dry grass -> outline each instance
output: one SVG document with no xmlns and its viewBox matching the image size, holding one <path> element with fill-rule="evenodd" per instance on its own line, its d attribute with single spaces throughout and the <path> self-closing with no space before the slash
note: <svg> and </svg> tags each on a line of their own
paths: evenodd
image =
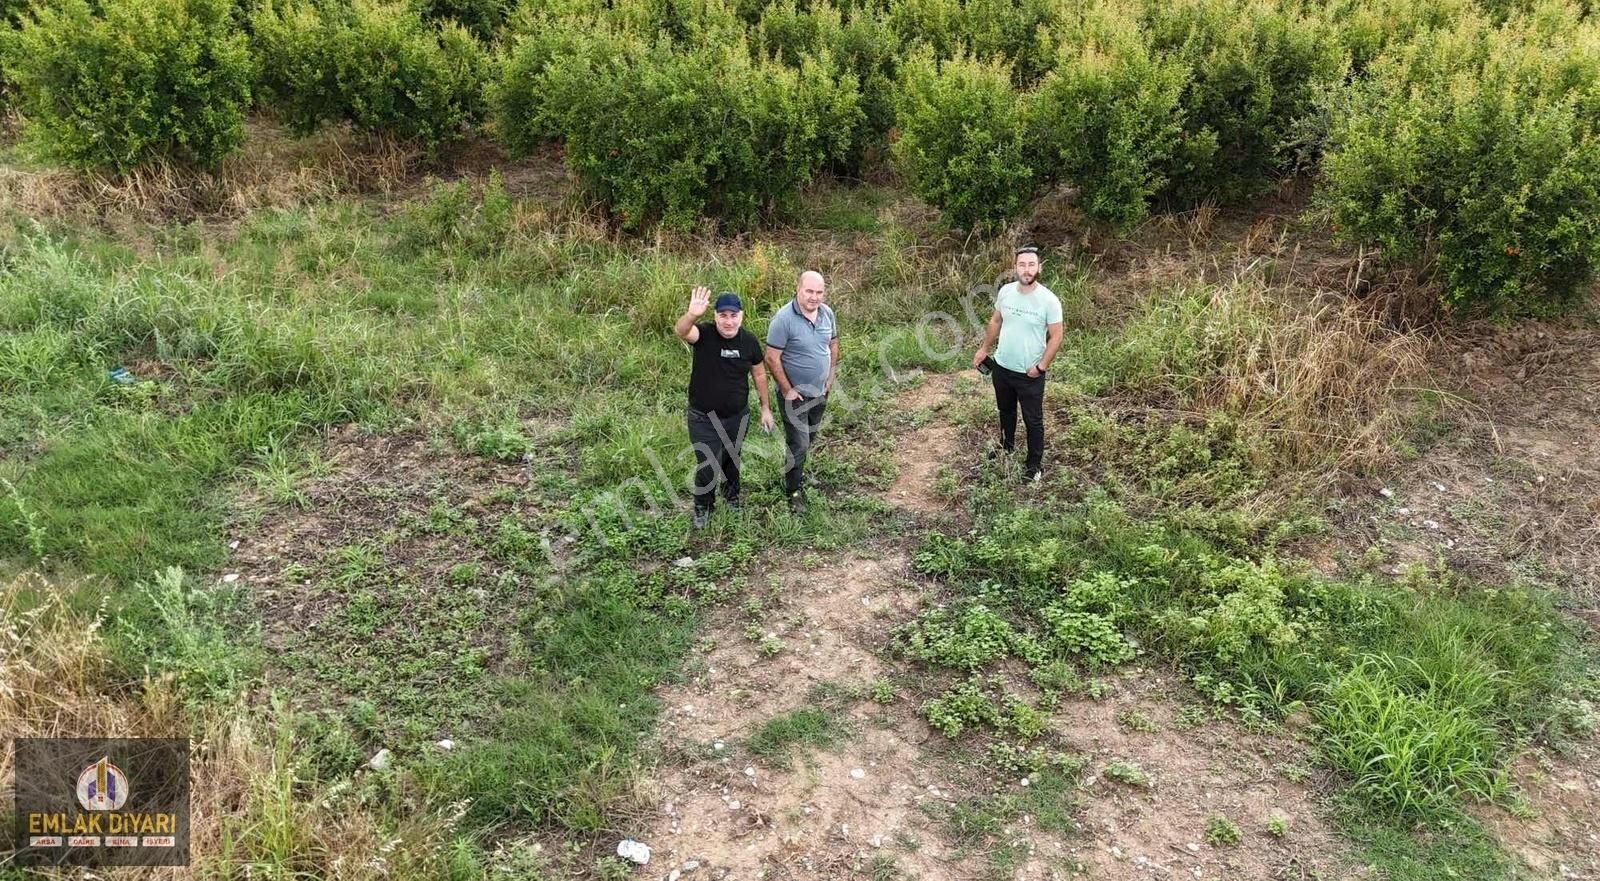
<svg viewBox="0 0 1600 881">
<path fill-rule="evenodd" d="M 237 218 L 266 208 L 278 208 L 354 193 L 388 193 L 417 172 L 426 157 L 419 148 L 393 139 L 357 134 L 347 129 L 329 128 L 305 139 L 296 138 L 270 122 L 253 120 L 248 124 L 246 148 L 228 157 L 214 174 L 165 164 L 147 166 L 122 177 L 78 173 L 58 168 L 32 169 L 0 168 L 0 210 L 36 218 L 122 217 L 151 222 L 206 217 Z"/>
<path fill-rule="evenodd" d="M 1242 356 L 1223 376 L 1215 391 L 1227 405 L 1260 415 L 1279 433 L 1292 462 L 1299 463 L 1331 453 L 1341 467 L 1372 467 L 1393 457 L 1393 440 L 1401 427 L 1403 414 L 1401 402 L 1428 364 L 1431 344 L 1422 334 L 1393 330 L 1363 303 L 1331 294 L 1321 295 L 1300 309 L 1273 298 L 1261 287 L 1251 287 L 1245 295 L 1272 317 L 1271 325 L 1240 350 Z"/>
<path fill-rule="evenodd" d="M 116 677 L 103 629 L 104 616 L 73 610 L 60 587 L 34 574 L 25 574 L 0 583 L 0 731 L 15 737 L 191 737 L 191 867 L 172 870 L 172 878 L 203 878 L 261 874 L 268 877 L 363 878 L 404 878 L 438 875 L 446 853 L 442 846 L 454 834 L 453 818 L 425 816 L 389 823 L 358 802 L 348 786 L 318 790 L 297 778 L 295 748 L 288 725 L 240 707 L 187 711 L 169 679 L 127 682 Z M 45 871 L 44 877 L 146 878 L 148 869 Z M 14 784 L 10 750 L 0 755 L 0 800 L 10 801 Z"/>
<path fill-rule="evenodd" d="M 1275 438 L 1274 451 L 1288 468 L 1331 465 L 1339 469 L 1367 469 L 1389 461 L 1393 455 L 1393 440 L 1403 424 L 1405 393 L 1416 386 L 1429 361 L 1432 342 L 1420 332 L 1395 330 L 1366 303 L 1332 292 L 1305 293 L 1270 284 L 1253 263 L 1224 283 L 1156 294 L 1124 330 L 1124 351 L 1134 352 L 1133 385 L 1176 391 L 1190 408 L 1247 418 Z"/>
</svg>

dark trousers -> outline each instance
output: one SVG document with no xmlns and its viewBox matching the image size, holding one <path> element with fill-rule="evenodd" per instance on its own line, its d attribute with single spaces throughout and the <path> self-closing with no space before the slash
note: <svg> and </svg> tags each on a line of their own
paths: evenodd
<svg viewBox="0 0 1600 881">
<path fill-rule="evenodd" d="M 785 473 L 786 492 L 792 495 L 801 490 L 803 485 L 803 469 L 807 455 L 812 446 L 821 423 L 827 398 L 823 395 L 816 397 L 803 397 L 797 401 L 781 400 L 785 438 L 788 454 Z"/>
<path fill-rule="evenodd" d="M 1046 377 L 1029 378 L 1026 373 L 1014 372 L 996 364 L 991 371 L 1001 430 L 1001 444 L 1007 451 L 1014 448 L 1017 411 L 1019 403 L 1026 430 L 1027 446 L 1026 471 L 1030 474 L 1041 469 L 1044 447 L 1043 403 Z"/>
<path fill-rule="evenodd" d="M 748 419 L 748 410 L 726 415 L 703 411 L 690 407 L 687 411 L 688 434 L 696 456 L 696 467 L 692 492 L 695 509 L 709 511 L 713 506 L 717 483 L 720 475 L 724 497 L 731 501 L 737 501 L 740 490 L 740 454 Z"/>
</svg>

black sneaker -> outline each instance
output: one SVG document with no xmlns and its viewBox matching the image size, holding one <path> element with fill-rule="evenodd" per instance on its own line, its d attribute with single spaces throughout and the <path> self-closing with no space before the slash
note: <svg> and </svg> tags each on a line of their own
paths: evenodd
<svg viewBox="0 0 1600 881">
<path fill-rule="evenodd" d="M 705 528 L 709 523 L 711 513 L 709 509 L 700 509 L 696 508 L 693 514 L 690 527 L 694 530 L 700 530 Z"/>
<path fill-rule="evenodd" d="M 742 512 L 742 502 L 738 497 L 724 499 L 728 509 L 733 513 L 738 514 Z"/>
<path fill-rule="evenodd" d="M 1042 468 L 1035 468 L 1025 472 L 1025 479 L 1030 482 L 1037 483 L 1042 482 Z"/>
<path fill-rule="evenodd" d="M 791 511 L 796 514 L 802 514 L 806 511 L 807 505 L 804 493 L 803 491 L 797 491 L 790 494 L 788 498 L 788 506 Z"/>
</svg>

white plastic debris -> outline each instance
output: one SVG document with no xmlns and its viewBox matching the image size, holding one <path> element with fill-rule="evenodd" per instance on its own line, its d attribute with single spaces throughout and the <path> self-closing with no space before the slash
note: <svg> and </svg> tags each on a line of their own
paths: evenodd
<svg viewBox="0 0 1600 881">
<path fill-rule="evenodd" d="M 648 864 L 650 857 L 650 847 L 644 843 L 629 839 L 623 839 L 617 846 L 616 853 L 620 857 L 640 865 Z"/>
<path fill-rule="evenodd" d="M 390 750 L 386 748 L 382 748 L 369 760 L 368 765 L 372 770 L 378 771 L 382 771 L 386 769 L 390 766 L 392 759 L 392 754 Z"/>
<path fill-rule="evenodd" d="M 1023 787 L 1027 787 L 1031 785 L 1031 780 L 1027 777 L 1022 777 L 1019 784 Z"/>
<path fill-rule="evenodd" d="M 753 778 L 755 776 L 756 772 L 753 766 L 747 766 L 744 770 L 745 776 Z"/>
<path fill-rule="evenodd" d="M 240 576 L 238 573 L 227 573 L 222 578 L 223 583 L 232 583 L 238 580 Z"/>
<path fill-rule="evenodd" d="M 862 779 L 865 775 L 864 769 L 860 768 L 855 768 L 850 771 L 851 778 Z"/>
<path fill-rule="evenodd" d="M 679 568 L 688 568 L 693 566 L 695 561 L 691 556 L 685 556 L 675 560 L 673 565 Z"/>
<path fill-rule="evenodd" d="M 1430 519 L 1426 519 L 1421 523 L 1424 527 L 1430 530 L 1437 530 L 1440 528 L 1440 524 L 1436 521 Z"/>
<path fill-rule="evenodd" d="M 1379 494 L 1385 498 L 1393 498 L 1395 494 L 1391 488 L 1384 487 L 1379 490 Z"/>
<path fill-rule="evenodd" d="M 455 742 L 452 739 L 446 738 L 436 742 L 437 747 L 442 750 L 447 751 L 453 750 L 455 746 Z"/>
</svg>

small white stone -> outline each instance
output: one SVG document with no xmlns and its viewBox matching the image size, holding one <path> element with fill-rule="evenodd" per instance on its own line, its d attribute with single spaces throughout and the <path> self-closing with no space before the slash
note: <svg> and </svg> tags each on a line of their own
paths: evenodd
<svg viewBox="0 0 1600 881">
<path fill-rule="evenodd" d="M 1397 509 L 1396 513 L 1403 516 L 1408 515 L 1412 512 L 1409 507 L 1401 507 Z"/>
<path fill-rule="evenodd" d="M 1393 498 L 1395 494 L 1391 488 L 1386 487 L 1379 489 L 1379 494 L 1385 498 Z"/>
<path fill-rule="evenodd" d="M 238 573 L 227 573 L 222 578 L 223 583 L 232 583 L 238 580 L 240 576 Z"/>
<path fill-rule="evenodd" d="M 229 543 L 229 548 L 235 550 L 239 547 L 240 542 L 237 540 Z"/>
<path fill-rule="evenodd" d="M 673 565 L 679 568 L 685 568 L 692 567 L 695 561 L 691 556 L 685 556 L 675 560 Z"/>
<path fill-rule="evenodd" d="M 855 768 L 850 771 L 851 778 L 859 779 L 865 778 L 865 771 L 861 768 Z"/>
<path fill-rule="evenodd" d="M 1186 844 L 1186 848 L 1192 852 L 1199 852 L 1201 848 L 1199 843 L 1190 843 Z"/>
<path fill-rule="evenodd" d="M 1032 781 L 1027 777 L 1025 777 L 1020 780 L 1020 785 L 1023 787 L 1028 787 Z"/>
<path fill-rule="evenodd" d="M 748 777 L 754 777 L 756 772 L 752 766 L 747 766 L 744 770 L 744 774 Z"/>
<path fill-rule="evenodd" d="M 881 835 L 874 835 L 871 841 L 873 847 L 877 848 L 881 848 L 883 840 Z"/>
<path fill-rule="evenodd" d="M 1436 482 L 1434 484 L 1435 489 L 1440 492 L 1446 492 L 1446 487 L 1442 483 Z"/>
<path fill-rule="evenodd" d="M 691 872 L 699 868 L 700 864 L 698 860 L 693 859 L 683 862 L 683 870 L 686 872 Z"/>
<path fill-rule="evenodd" d="M 455 746 L 455 742 L 452 739 L 446 738 L 436 742 L 437 747 L 442 750 L 447 751 L 453 750 Z"/>
<path fill-rule="evenodd" d="M 721 741 L 716 741 L 713 745 L 714 750 L 720 751 L 724 749 L 725 744 Z"/>
<path fill-rule="evenodd" d="M 1440 524 L 1436 521 L 1429 519 L 1422 522 L 1423 527 L 1430 530 L 1437 530 L 1440 528 Z"/>
<path fill-rule="evenodd" d="M 733 799 L 728 802 L 728 810 L 738 810 L 741 806 L 741 801 L 737 799 Z"/>
<path fill-rule="evenodd" d="M 392 753 L 388 748 L 381 749 L 369 760 L 368 765 L 372 770 L 382 771 L 390 766 L 392 759 Z"/>
<path fill-rule="evenodd" d="M 678 881 L 682 874 L 680 870 L 675 868 L 668 874 L 668 881 Z"/>
</svg>

